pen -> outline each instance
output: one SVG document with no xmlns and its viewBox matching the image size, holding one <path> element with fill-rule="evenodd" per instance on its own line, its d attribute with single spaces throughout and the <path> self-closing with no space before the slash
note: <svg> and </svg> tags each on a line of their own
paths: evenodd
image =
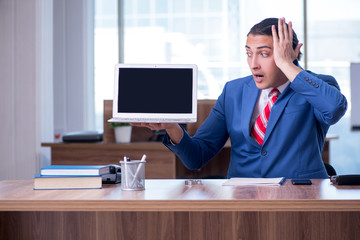
<svg viewBox="0 0 360 240">
<path fill-rule="evenodd" d="M 286 178 L 284 177 L 283 177 L 280 182 L 279 185 L 281 185 L 285 182 Z"/>
<path fill-rule="evenodd" d="M 134 175 L 134 178 L 131 184 L 131 186 L 133 186 L 135 182 L 136 181 L 140 170 L 142 165 L 141 164 L 145 162 L 146 156 L 145 154 L 144 154 L 141 159 Z"/>
<path fill-rule="evenodd" d="M 124 157 L 124 172 L 125 178 L 124 176 L 125 183 L 124 181 L 125 188 L 128 188 L 128 183 L 127 185 L 128 181 L 128 178 L 127 165 L 128 158 L 125 156 Z"/>
</svg>

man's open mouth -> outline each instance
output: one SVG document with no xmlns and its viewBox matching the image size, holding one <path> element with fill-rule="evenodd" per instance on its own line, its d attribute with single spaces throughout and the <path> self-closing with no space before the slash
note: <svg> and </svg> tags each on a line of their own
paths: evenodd
<svg viewBox="0 0 360 240">
<path fill-rule="evenodd" d="M 254 76 L 257 78 L 263 78 L 265 76 L 263 75 L 255 74 Z"/>
</svg>

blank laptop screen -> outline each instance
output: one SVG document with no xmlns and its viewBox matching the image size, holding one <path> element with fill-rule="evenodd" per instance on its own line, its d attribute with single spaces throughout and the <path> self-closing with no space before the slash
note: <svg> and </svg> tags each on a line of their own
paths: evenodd
<svg viewBox="0 0 360 240">
<path fill-rule="evenodd" d="M 113 107 L 113 118 L 108 121 L 117 122 L 176 122 L 180 123 L 191 122 L 195 122 L 197 117 L 197 66 L 193 64 L 117 64 L 115 67 L 115 77 Z"/>
<path fill-rule="evenodd" d="M 180 68 L 176 69 L 162 68 L 119 68 L 118 101 L 118 112 L 137 113 L 192 113 L 192 102 L 193 70 L 189 68 Z"/>
</svg>

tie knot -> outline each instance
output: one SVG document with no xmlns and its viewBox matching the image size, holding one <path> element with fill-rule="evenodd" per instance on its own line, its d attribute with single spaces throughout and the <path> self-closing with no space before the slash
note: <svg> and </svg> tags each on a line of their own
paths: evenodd
<svg viewBox="0 0 360 240">
<path fill-rule="evenodd" d="M 275 88 L 271 90 L 269 94 L 269 98 L 273 98 L 271 97 L 276 96 L 278 97 L 280 95 L 280 91 L 276 88 Z"/>
</svg>

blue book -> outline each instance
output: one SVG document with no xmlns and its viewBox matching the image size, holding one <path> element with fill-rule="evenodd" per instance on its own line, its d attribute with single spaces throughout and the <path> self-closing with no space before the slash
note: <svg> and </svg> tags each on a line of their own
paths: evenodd
<svg viewBox="0 0 360 240">
<path fill-rule="evenodd" d="M 89 176 L 85 175 L 81 176 L 77 175 L 76 176 L 68 175 L 63 175 L 59 176 L 53 175 L 45 175 L 35 174 L 34 183 L 34 190 L 59 189 L 97 189 L 102 188 L 102 177 L 98 175 L 96 176 Z"/>
<path fill-rule="evenodd" d="M 67 175 L 76 176 L 97 176 L 106 174 L 110 173 L 110 167 L 109 165 L 103 166 L 105 165 L 52 165 L 50 166 L 41 168 L 40 170 L 40 174 L 43 175 L 64 175 L 69 176 Z"/>
</svg>

